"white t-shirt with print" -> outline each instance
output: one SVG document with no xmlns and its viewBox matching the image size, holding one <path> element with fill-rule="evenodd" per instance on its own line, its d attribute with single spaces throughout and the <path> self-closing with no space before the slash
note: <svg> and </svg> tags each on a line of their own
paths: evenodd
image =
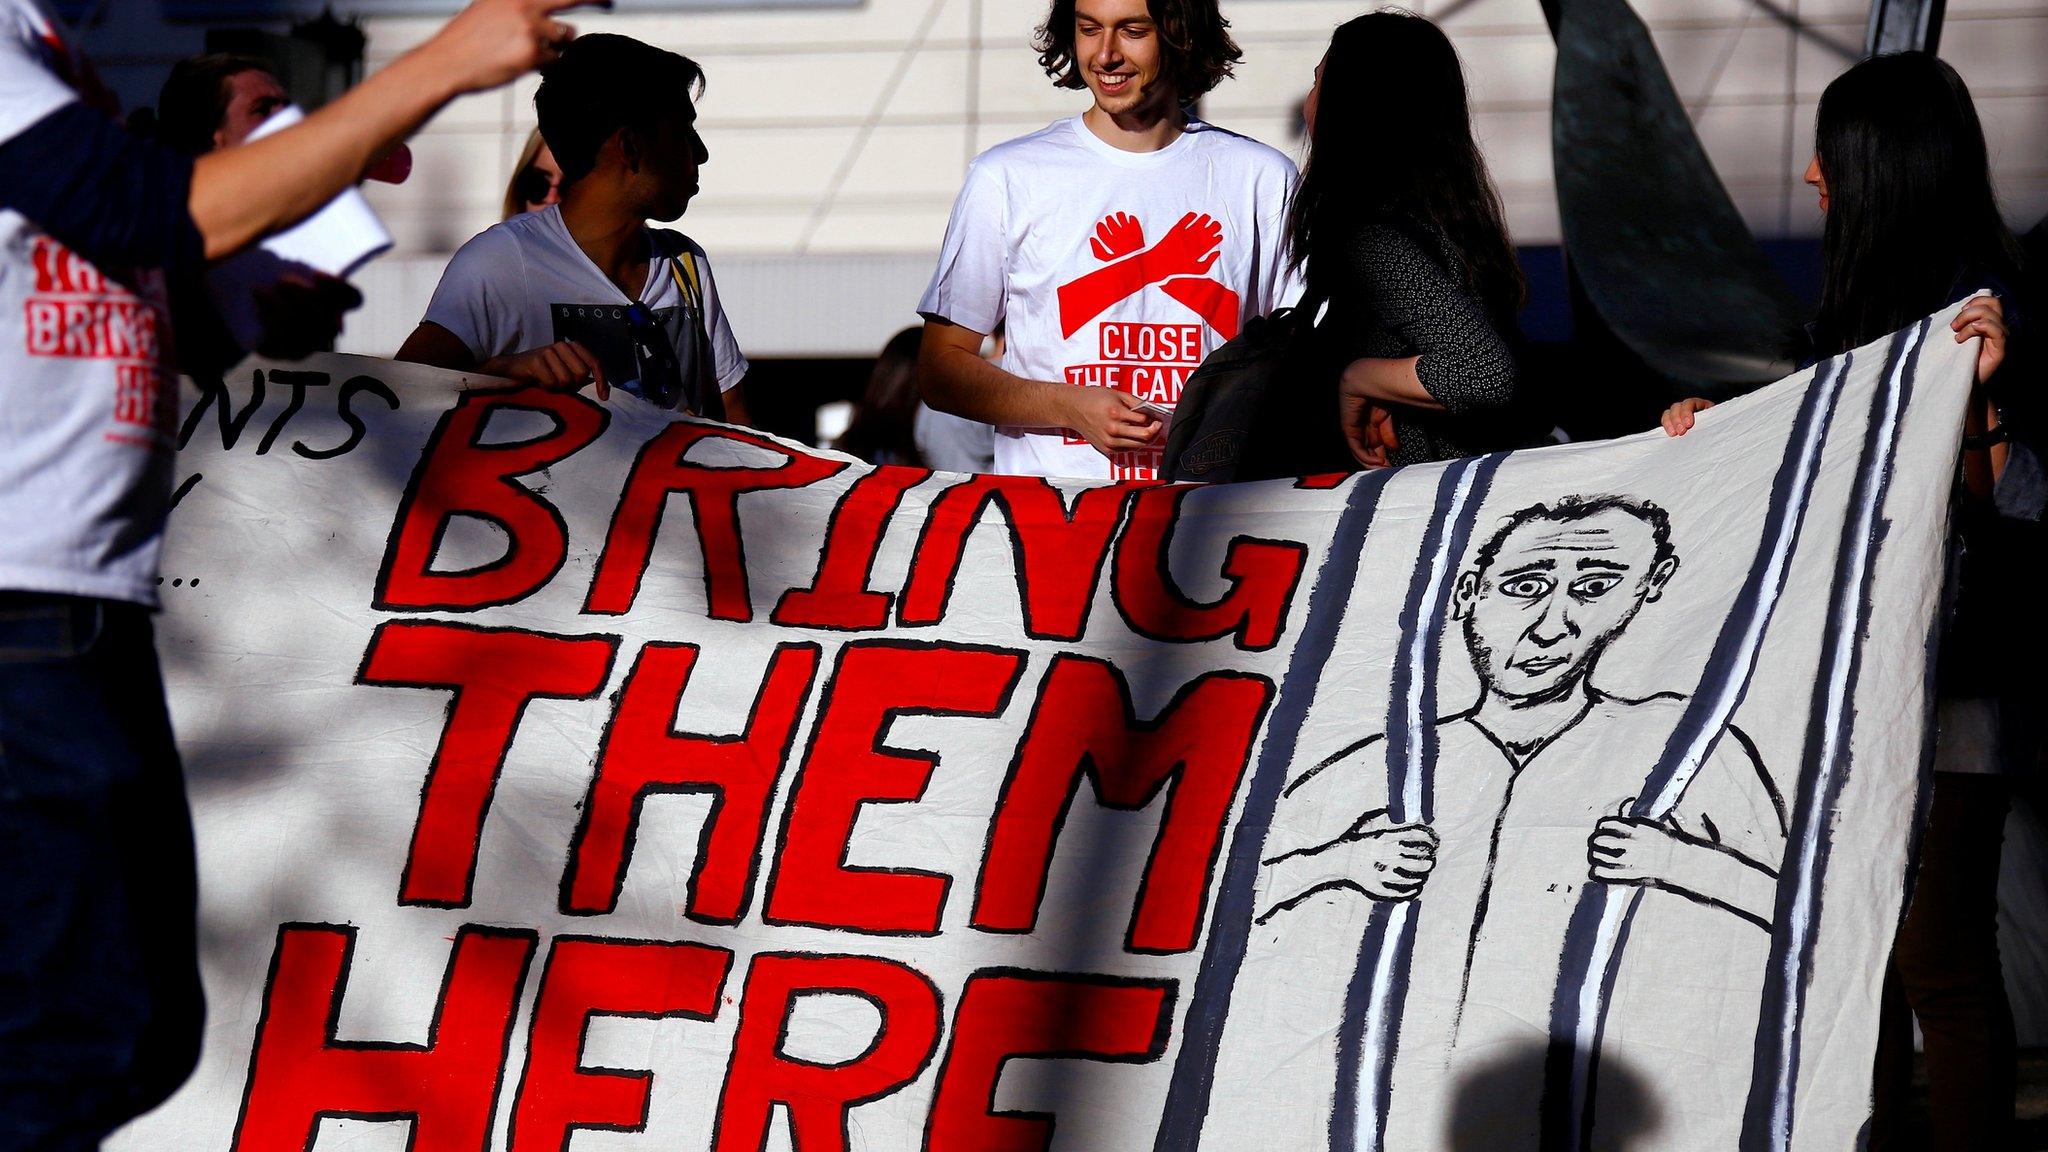
<svg viewBox="0 0 2048 1152">
<path fill-rule="evenodd" d="M 526 352 L 565 339 L 575 339 L 597 355 L 611 385 L 637 393 L 639 371 L 625 314 L 631 302 L 588 258 L 569 233 L 555 205 L 497 224 L 464 244 L 449 261 L 423 318 L 458 337 L 477 361 Z M 687 237 L 669 230 L 652 230 L 659 251 L 690 253 L 699 269 L 715 381 L 727 392 L 744 378 L 748 366 L 730 330 L 704 251 Z M 696 321 L 667 258 L 654 258 L 639 299 L 662 322 L 687 378 L 695 345 L 691 327 Z"/>
<path fill-rule="evenodd" d="M 169 507 L 174 464 L 177 396 L 163 369 L 169 328 L 164 278 L 159 270 L 97 269 L 42 232 L 16 211 L 0 209 L 0 590 L 55 593 L 153 604 L 163 526 Z M 12 139 L 77 97 L 59 72 L 73 58 L 51 20 L 26 0 L 0 0 L 0 142 Z"/>
<path fill-rule="evenodd" d="M 1027 379 L 1117 388 L 1171 409 L 1193 368 L 1250 320 L 1292 301 L 1300 289 L 1282 261 L 1285 214 L 1296 168 L 1282 153 L 1255 141 L 1195 120 L 1165 149 L 1147 153 L 1125 152 L 1098 138 L 1078 116 L 992 148 L 974 160 L 954 208 L 938 264 L 918 311 L 985 334 L 1006 323 L 1003 370 Z M 1160 448 L 1106 457 L 1066 430 L 999 427 L 995 439 L 995 468 L 1002 473 L 1088 478 L 1156 479 Z"/>
</svg>

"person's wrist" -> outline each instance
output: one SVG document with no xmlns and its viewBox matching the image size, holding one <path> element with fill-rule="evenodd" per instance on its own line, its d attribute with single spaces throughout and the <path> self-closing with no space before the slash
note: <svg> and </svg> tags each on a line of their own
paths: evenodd
<svg viewBox="0 0 2048 1152">
<path fill-rule="evenodd" d="M 1054 419 L 1053 426 L 1078 429 L 1081 412 L 1082 386 L 1051 382 L 1044 382 L 1045 400 Z"/>
<path fill-rule="evenodd" d="M 487 86 L 466 84 L 463 79 L 469 63 L 456 58 L 457 54 L 445 35 L 436 35 L 401 56 L 384 71 L 397 74 L 404 83 L 403 90 L 426 100 L 429 114 L 457 97 Z"/>
</svg>

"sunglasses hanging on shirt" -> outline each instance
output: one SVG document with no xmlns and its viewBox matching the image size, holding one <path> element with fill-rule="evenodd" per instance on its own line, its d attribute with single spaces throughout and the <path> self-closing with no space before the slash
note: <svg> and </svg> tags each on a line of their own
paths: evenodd
<svg viewBox="0 0 2048 1152">
<path fill-rule="evenodd" d="M 628 309 L 626 315 L 640 377 L 642 398 L 660 408 L 675 409 L 682 405 L 684 398 L 684 384 L 676 353 L 661 322 L 644 303 L 635 302 Z"/>
</svg>

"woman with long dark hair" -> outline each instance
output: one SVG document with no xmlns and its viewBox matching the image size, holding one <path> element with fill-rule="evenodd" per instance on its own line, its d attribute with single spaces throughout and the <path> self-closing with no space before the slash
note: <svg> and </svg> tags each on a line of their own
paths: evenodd
<svg viewBox="0 0 2048 1152">
<path fill-rule="evenodd" d="M 831 447 L 874 464 L 922 466 L 923 459 L 915 438 L 915 422 L 921 402 L 917 381 L 917 360 L 921 330 L 910 328 L 898 332 L 888 341 L 877 358 L 853 420 Z"/>
<path fill-rule="evenodd" d="M 1940 644 L 1935 774 L 1917 877 L 1886 976 L 1870 1146 L 1874 1151 L 1903 1145 L 1915 1016 L 1924 1035 L 1933 1149 L 2005 1148 L 2014 1114 L 2014 1025 L 2002 982 L 1996 932 L 1996 887 L 2002 835 L 2015 775 L 2032 768 L 2041 733 L 2029 714 L 2040 706 L 2039 648 L 2043 635 L 2039 590 L 2025 586 L 2041 559 L 2039 467 L 2008 468 L 2031 444 L 2038 382 L 2024 308 L 2026 287 L 2020 250 L 1998 211 L 1983 133 L 1967 88 L 1952 67 L 1922 52 L 1866 59 L 1827 86 L 1817 111 L 1816 155 L 1806 174 L 1824 214 L 1822 299 L 1812 335 L 1815 360 L 1877 340 L 1981 288 L 2001 293 L 1973 300 L 1952 323 L 1956 341 L 1982 338 L 1964 442 L 1963 477 L 1954 521 L 1960 558 L 1951 591 L 1955 606 Z M 1709 402 L 1690 398 L 1667 409 L 1662 422 L 1670 435 L 1684 434 Z"/>
<path fill-rule="evenodd" d="M 1509 414 L 1518 395 L 1512 338 L 1525 289 L 1500 202 L 1472 133 L 1464 76 L 1457 54 L 1440 28 L 1418 15 L 1391 9 L 1356 17 L 1336 29 L 1303 110 L 1311 148 L 1290 209 L 1289 238 L 1293 263 L 1305 270 L 1308 300 L 1327 298 L 1330 306 L 1315 334 L 1326 364 L 1339 374 L 1339 414 L 1353 455 L 1366 466 L 1448 459 L 1508 446 L 1519 439 Z"/>
</svg>

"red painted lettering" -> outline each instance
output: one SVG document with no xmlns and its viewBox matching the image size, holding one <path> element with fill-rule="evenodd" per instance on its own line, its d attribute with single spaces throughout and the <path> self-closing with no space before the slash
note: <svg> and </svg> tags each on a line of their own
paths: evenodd
<svg viewBox="0 0 2048 1152">
<path fill-rule="evenodd" d="M 427 1044 L 336 1041 L 333 1029 L 345 988 L 357 930 L 348 926 L 285 924 L 280 929 L 241 1113 L 232 1145 L 235 1152 L 309 1148 L 321 1116 L 344 1116 L 413 1121 L 409 1148 L 416 1152 L 478 1152 L 486 1147 L 519 997 L 537 938 L 532 932 L 466 926 L 457 934 Z"/>
<path fill-rule="evenodd" d="M 927 1132 L 925 1152 L 1044 1152 L 1051 1147 L 1056 1119 L 1048 1113 L 994 1112 L 998 1080 L 1007 1061 L 1025 1058 L 1066 1058 L 1121 1063 L 1150 1063 L 1163 1055 L 1170 1030 L 1174 985 L 1166 981 L 1057 976 L 996 968 L 978 973 L 967 982 L 956 1012 L 948 1052 L 940 1073 Z"/>
<path fill-rule="evenodd" d="M 570 914 L 608 913 L 615 909 L 631 858 L 641 807 L 647 795 L 675 792 L 708 792 L 713 796 L 689 889 L 687 915 L 705 923 L 736 924 L 747 908 L 762 848 L 770 801 L 817 667 L 820 649 L 814 644 L 785 644 L 776 650 L 742 736 L 733 737 L 674 732 L 678 706 L 699 654 L 695 646 L 650 642 L 642 651 L 620 695 L 572 848 L 562 910 Z"/>
<path fill-rule="evenodd" d="M 1272 693 L 1270 681 L 1241 673 L 1214 672 L 1185 685 L 1154 722 L 1137 722 L 1127 682 L 1110 663 L 1064 654 L 1052 663 L 993 821 L 972 923 L 990 931 L 1028 932 L 1035 926 L 1059 830 L 1085 777 L 1104 806 L 1127 811 L 1145 808 L 1170 786 L 1153 849 L 1140 884 L 1125 946 L 1133 952 L 1170 953 L 1191 949 L 1196 941 L 1225 824 Z"/>
<path fill-rule="evenodd" d="M 1079 493 L 1070 512 L 1059 491 L 1040 477 L 976 476 L 944 492 L 930 509 L 898 610 L 899 624 L 910 626 L 935 624 L 944 616 L 968 538 L 991 506 L 1001 513 L 1008 526 L 1026 632 L 1034 638 L 1072 641 L 1082 636 L 1111 538 L 1132 488 L 1092 488 Z"/>
<path fill-rule="evenodd" d="M 555 939 L 540 985 L 529 1035 L 525 1068 L 517 1094 L 509 1134 L 509 1152 L 564 1152 L 579 1127 L 634 1133 L 646 1128 L 652 1074 L 582 1067 L 581 1058 L 586 1028 L 599 1015 L 647 1018 L 680 1017 L 709 1021 L 717 1014 L 721 989 L 733 957 L 730 951 L 698 944 L 563 937 Z"/>
<path fill-rule="evenodd" d="M 558 508 L 517 480 L 558 463 L 595 441 L 608 424 L 609 414 L 598 404 L 574 393 L 527 387 L 516 391 L 464 393 L 438 425 L 405 492 L 380 574 L 374 605 L 381 610 L 469 610 L 517 601 L 548 584 L 566 559 L 567 529 Z M 502 528 L 508 538 L 506 554 L 495 561 L 458 573 L 437 571 L 433 565 L 445 531 L 457 515 L 481 519 Z M 536 438 L 507 444 L 483 444 L 479 440 L 494 412 L 527 410 L 548 417 L 555 430 Z"/>
<path fill-rule="evenodd" d="M 810 589 L 794 589 L 784 594 L 772 616 L 773 623 L 787 627 L 809 627 L 842 630 L 870 630 L 885 626 L 893 596 L 868 590 L 867 583 L 884 531 L 905 493 L 933 475 L 928 469 L 881 467 L 856 481 L 842 498 L 829 525 L 817 576 Z"/>
<path fill-rule="evenodd" d="M 744 622 L 753 619 L 737 500 L 742 493 L 801 488 L 836 475 L 846 464 L 792 450 L 760 436 L 716 426 L 676 423 L 648 442 L 636 461 L 617 508 L 584 610 L 595 614 L 621 614 L 629 610 L 638 593 L 669 496 L 682 492 L 688 499 L 703 561 L 708 613 L 713 618 Z M 701 441 L 720 439 L 742 444 L 782 457 L 783 463 L 764 468 L 687 464 L 683 458 Z"/>
<path fill-rule="evenodd" d="M 1232 635 L 1239 649 L 1265 650 L 1278 643 L 1308 552 L 1302 544 L 1237 536 L 1228 545 L 1220 573 L 1229 586 L 1222 600 L 1207 604 L 1196 603 L 1181 591 L 1170 570 L 1170 548 L 1182 501 L 1194 490 L 1183 488 L 1152 488 L 1141 492 L 1117 545 L 1113 577 L 1115 600 L 1131 629 L 1149 638 L 1175 642 L 1201 642 Z"/>
<path fill-rule="evenodd" d="M 795 1148 L 802 1152 L 848 1152 L 850 1115 L 855 1106 L 886 1096 L 917 1078 L 933 1056 L 938 1039 L 940 996 L 930 980 L 905 965 L 881 958 L 770 953 L 756 957 L 743 996 L 738 1032 L 721 1098 L 712 1152 L 762 1152 L 774 1104 L 786 1106 Z M 799 1059 L 782 1050 L 790 1017 L 799 997 L 820 994 L 854 995 L 873 1003 L 881 1016 L 879 1033 L 861 1056 L 830 1066 Z"/>
<path fill-rule="evenodd" d="M 567 637 L 426 621 L 395 621 L 379 626 L 358 677 L 360 683 L 454 691 L 443 735 L 428 772 L 400 893 L 400 903 L 460 907 L 469 902 L 483 824 L 518 723 L 527 705 L 536 698 L 590 699 L 603 690 L 618 641 L 612 637 Z"/>
<path fill-rule="evenodd" d="M 889 724 L 897 714 L 989 717 L 1002 713 L 1024 665 L 1023 653 L 1003 650 L 872 641 L 846 645 L 826 694 L 812 743 L 790 793 L 777 869 L 770 885 L 764 916 L 772 923 L 835 927 L 874 934 L 936 934 L 952 877 L 906 868 L 851 867 L 845 863 L 859 810 L 868 803 L 908 803 L 920 799 L 940 758 L 932 752 L 899 750 L 884 744 Z"/>
</svg>

